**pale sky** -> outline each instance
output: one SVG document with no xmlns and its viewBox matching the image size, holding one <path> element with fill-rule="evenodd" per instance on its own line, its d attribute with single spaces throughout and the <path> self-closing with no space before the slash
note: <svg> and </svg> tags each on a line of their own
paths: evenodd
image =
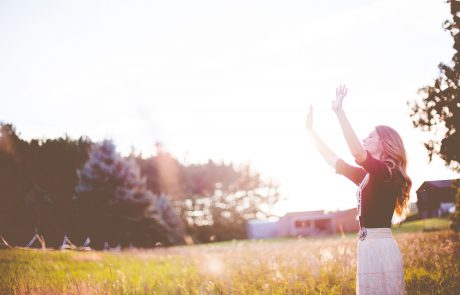
<svg viewBox="0 0 460 295">
<path fill-rule="evenodd" d="M 183 163 L 204 162 L 208 159 L 238 163 L 248 162 L 265 176 L 277 179 L 287 200 L 278 205 L 278 212 L 325 209 L 344 209 L 355 207 L 355 187 L 325 164 L 308 140 L 304 128 L 305 116 L 310 103 L 315 107 L 315 129 L 337 154 L 349 162 L 353 162 L 330 106 L 337 84 L 347 84 L 350 90 L 343 105 L 359 137 L 364 138 L 376 125 L 385 124 L 397 128 L 405 142 L 409 158 L 409 174 L 413 180 L 412 200 L 415 201 L 415 190 L 424 180 L 445 179 L 459 176 L 445 168 L 439 160 L 429 165 L 422 141 L 425 135 L 412 128 L 406 101 L 419 98 L 417 89 L 433 82 L 438 74 L 437 64 L 450 61 L 453 53 L 451 36 L 442 29 L 442 23 L 449 15 L 449 6 L 440 0 L 310 1 L 201 1 L 0 1 L 0 121 L 13 123 L 26 139 L 41 137 L 52 138 L 67 134 L 75 138 L 85 134 L 96 141 L 111 137 L 123 154 L 133 147 L 147 156 L 154 154 L 154 141 L 162 141 L 167 149 Z"/>
</svg>

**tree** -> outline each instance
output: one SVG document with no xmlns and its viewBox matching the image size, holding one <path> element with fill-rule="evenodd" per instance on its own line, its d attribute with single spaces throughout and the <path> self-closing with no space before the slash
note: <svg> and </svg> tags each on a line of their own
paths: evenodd
<svg viewBox="0 0 460 295">
<path fill-rule="evenodd" d="M 456 0 L 448 0 L 450 7 L 452 19 L 444 21 L 444 29 L 449 31 L 454 40 L 454 55 L 450 64 L 440 63 L 438 67 L 440 71 L 440 75 L 435 80 L 433 85 L 422 87 L 419 91 L 423 98 L 421 102 L 417 101 L 409 102 L 411 111 L 410 115 L 414 126 L 426 132 L 431 133 L 431 137 L 425 144 L 431 162 L 433 155 L 437 155 L 444 160 L 446 165 L 455 171 L 460 171 L 460 33 L 460 2 Z M 456 213 L 453 218 L 453 224 L 460 224 L 460 191 L 457 195 L 457 200 Z"/>
<path fill-rule="evenodd" d="M 27 205 L 25 197 L 28 192 L 34 185 L 27 175 L 27 170 L 25 166 L 26 160 L 25 156 L 28 151 L 28 143 L 20 138 L 14 126 L 10 124 L 1 124 L 0 127 L 0 234 L 4 236 L 11 245 L 19 245 L 24 246 L 31 238 L 35 234 L 36 220 L 36 215 L 31 207 Z"/>
<path fill-rule="evenodd" d="M 212 240 L 224 240 L 246 238 L 246 220 L 254 218 L 264 218 L 269 217 L 272 206 L 278 202 L 280 198 L 277 184 L 272 181 L 263 180 L 260 174 L 252 170 L 249 165 L 244 165 L 237 169 L 231 164 L 217 164 L 209 160 L 207 164 L 195 164 L 184 168 L 188 185 L 187 193 L 188 197 L 183 204 L 188 226 L 188 233 L 202 242 Z"/>
<path fill-rule="evenodd" d="M 175 208 L 171 204 L 166 195 L 160 194 L 155 197 L 155 205 L 166 227 L 168 232 L 170 233 L 169 237 L 171 244 L 184 244 L 184 230 L 181 218 L 179 217 L 177 212 Z"/>
<path fill-rule="evenodd" d="M 99 145 L 95 145 L 85 166 L 78 172 L 79 178 L 79 183 L 76 189 L 78 207 L 80 216 L 84 225 L 83 229 L 91 238 L 93 247 L 101 249 L 106 241 L 113 245 L 119 244 L 146 247 L 153 246 L 157 243 L 171 244 L 167 231 L 167 226 L 162 219 L 155 205 L 155 195 L 146 189 L 145 181 L 140 175 L 140 171 L 133 160 L 123 158 L 115 151 L 115 146 L 111 141 L 105 140 Z"/>
<path fill-rule="evenodd" d="M 24 246 L 31 238 L 36 231 L 45 237 L 47 246 L 56 247 L 61 244 L 65 232 L 70 229 L 72 221 L 72 199 L 77 181 L 76 170 L 82 166 L 88 156 L 89 139 L 83 138 L 72 140 L 68 137 L 55 139 L 40 140 L 34 139 L 28 142 L 21 139 L 12 124 L 0 124 L 0 230 L 12 244 Z"/>
<path fill-rule="evenodd" d="M 78 181 L 77 170 L 81 168 L 87 160 L 91 141 L 87 138 L 82 137 L 77 140 L 72 140 L 67 136 L 63 138 L 40 140 L 32 139 L 29 144 L 29 151 L 27 154 L 26 167 L 27 173 L 34 184 L 29 195 L 29 200 L 32 196 L 36 204 L 34 211 L 38 214 L 38 229 L 45 238 L 47 246 L 55 247 L 59 247 L 63 240 L 64 234 L 71 234 L 78 225 L 78 216 L 75 216 L 73 205 L 73 199 L 75 192 L 75 187 Z"/>
<path fill-rule="evenodd" d="M 425 144 L 431 162 L 433 155 L 439 155 L 452 170 L 460 171 L 460 50 L 460 2 L 456 1 L 447 1 L 451 7 L 452 20 L 445 20 L 444 29 L 449 31 L 454 40 L 454 46 L 455 52 L 450 65 L 442 63 L 439 64 L 440 76 L 436 78 L 433 85 L 422 87 L 419 91 L 423 98 L 422 101 L 416 101 L 408 102 L 411 110 L 410 114 L 414 127 L 418 128 L 433 135 Z"/>
</svg>

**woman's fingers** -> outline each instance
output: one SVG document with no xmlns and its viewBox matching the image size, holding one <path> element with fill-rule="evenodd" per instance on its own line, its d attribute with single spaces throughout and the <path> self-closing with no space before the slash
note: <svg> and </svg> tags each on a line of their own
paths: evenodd
<svg viewBox="0 0 460 295">
<path fill-rule="evenodd" d="M 342 95 L 345 96 L 346 96 L 347 92 L 347 87 L 344 85 L 342 85 Z"/>
<path fill-rule="evenodd" d="M 313 109 L 312 105 L 310 105 L 309 110 L 307 117 L 306 124 L 307 129 L 312 129 L 313 121 Z"/>
<path fill-rule="evenodd" d="M 336 97 L 340 97 L 342 94 L 343 90 L 342 85 L 339 85 L 336 89 Z"/>
<path fill-rule="evenodd" d="M 346 86 L 345 85 L 341 85 L 336 88 L 336 97 L 340 99 L 343 99 L 347 94 L 347 90 L 348 90 Z"/>
<path fill-rule="evenodd" d="M 336 87 L 336 98 L 333 102 L 332 100 L 331 106 L 334 111 L 337 111 L 342 109 L 342 105 L 344 97 L 347 95 L 347 89 L 346 85 L 338 85 L 340 86 Z"/>
</svg>

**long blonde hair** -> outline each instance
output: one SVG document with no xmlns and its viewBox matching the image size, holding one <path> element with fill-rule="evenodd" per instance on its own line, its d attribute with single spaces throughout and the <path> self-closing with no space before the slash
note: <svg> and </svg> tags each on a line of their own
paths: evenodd
<svg viewBox="0 0 460 295">
<path fill-rule="evenodd" d="M 402 185 L 401 193 L 397 196 L 395 208 L 395 213 L 399 216 L 401 216 L 406 206 L 409 199 L 412 182 L 406 171 L 407 165 L 407 154 L 402 140 L 399 134 L 391 127 L 383 125 L 378 125 L 375 129 L 381 141 L 383 149 L 382 158 L 383 161 L 390 163 L 392 170 L 396 170 L 399 171 L 402 177 L 401 181 Z"/>
</svg>

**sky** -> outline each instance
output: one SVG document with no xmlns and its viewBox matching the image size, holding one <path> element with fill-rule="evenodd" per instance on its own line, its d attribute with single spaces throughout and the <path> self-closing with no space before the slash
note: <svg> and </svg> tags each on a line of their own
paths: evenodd
<svg viewBox="0 0 460 295">
<path fill-rule="evenodd" d="M 160 140 L 169 152 L 185 164 L 205 162 L 210 159 L 238 164 L 249 163 L 265 177 L 277 180 L 285 200 L 277 205 L 276 212 L 281 215 L 289 211 L 349 209 L 356 206 L 355 186 L 326 165 L 307 137 L 304 126 L 308 105 L 314 105 L 314 129 L 336 153 L 349 163 L 353 161 L 330 106 L 337 85 L 346 84 L 349 89 L 344 108 L 358 136 L 363 139 L 377 125 L 386 124 L 398 130 L 405 143 L 409 159 L 408 172 L 413 181 L 411 200 L 416 201 L 415 190 L 426 180 L 446 179 L 460 176 L 445 168 L 438 158 L 429 164 L 423 141 L 428 136 L 412 127 L 406 101 L 421 99 L 416 90 L 432 83 L 439 73 L 437 64 L 451 61 L 453 39 L 441 26 L 449 16 L 449 6 L 440 0 L 303 1 L 202 1 L 12 1 L 0 0 L 0 121 L 13 123 L 24 138 L 53 138 L 67 134 L 74 138 L 85 135 L 96 141 L 112 138 L 121 153 L 126 154 L 133 148 L 145 156 L 155 155 L 154 144 Z"/>
</svg>

